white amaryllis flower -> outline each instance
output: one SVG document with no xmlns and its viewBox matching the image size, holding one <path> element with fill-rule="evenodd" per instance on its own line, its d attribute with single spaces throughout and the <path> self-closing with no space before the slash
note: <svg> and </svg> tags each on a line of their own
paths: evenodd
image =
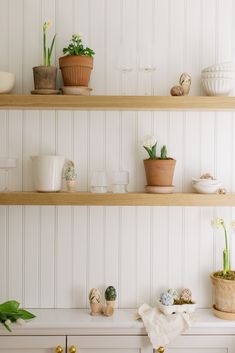
<svg viewBox="0 0 235 353">
<path fill-rule="evenodd" d="M 46 21 L 43 26 L 43 30 L 45 31 L 50 28 L 52 27 L 52 21 L 48 20 L 50 21 Z"/>
<path fill-rule="evenodd" d="M 16 321 L 17 324 L 22 326 L 23 324 L 24 326 L 25 322 L 22 318 L 18 318 Z"/>
<path fill-rule="evenodd" d="M 214 227 L 219 228 L 224 224 L 224 220 L 219 218 L 216 218 L 211 221 L 211 225 Z"/>
<path fill-rule="evenodd" d="M 156 137 L 154 136 L 146 136 L 142 144 L 145 147 L 149 149 L 151 149 L 157 142 Z"/>
</svg>

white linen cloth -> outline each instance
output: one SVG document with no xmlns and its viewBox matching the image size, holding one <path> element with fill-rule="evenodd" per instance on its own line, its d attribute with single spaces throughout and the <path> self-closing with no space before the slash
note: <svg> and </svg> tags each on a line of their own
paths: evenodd
<svg viewBox="0 0 235 353">
<path fill-rule="evenodd" d="M 151 344 L 155 350 L 161 346 L 165 347 L 179 335 L 181 334 L 191 326 L 192 326 L 193 317 L 193 313 L 178 313 L 167 315 L 161 313 L 159 309 L 155 307 L 153 308 L 146 304 L 142 304 L 138 309 L 138 313 L 143 321 L 145 327 L 149 337 Z"/>
</svg>

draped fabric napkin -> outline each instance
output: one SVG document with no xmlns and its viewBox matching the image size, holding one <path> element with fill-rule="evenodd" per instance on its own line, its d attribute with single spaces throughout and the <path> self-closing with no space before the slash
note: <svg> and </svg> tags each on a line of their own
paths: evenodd
<svg viewBox="0 0 235 353">
<path fill-rule="evenodd" d="M 193 321 L 193 317 L 192 313 L 179 313 L 168 315 L 161 313 L 159 309 L 155 307 L 153 308 L 146 304 L 139 306 L 138 313 L 143 322 L 151 342 L 152 346 L 156 349 L 161 346 L 166 346 L 172 341 L 179 335 L 181 334 L 191 326 Z"/>
</svg>

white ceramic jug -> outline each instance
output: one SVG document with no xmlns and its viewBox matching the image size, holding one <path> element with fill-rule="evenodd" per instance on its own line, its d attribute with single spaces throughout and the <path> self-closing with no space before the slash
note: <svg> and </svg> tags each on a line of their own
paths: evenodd
<svg viewBox="0 0 235 353">
<path fill-rule="evenodd" d="M 53 192 L 60 191 L 61 187 L 62 177 L 62 173 L 65 160 L 65 157 L 61 156 L 51 155 L 41 155 L 37 156 L 31 156 L 33 167 L 33 172 L 34 186 L 37 191 L 46 192 Z"/>
</svg>

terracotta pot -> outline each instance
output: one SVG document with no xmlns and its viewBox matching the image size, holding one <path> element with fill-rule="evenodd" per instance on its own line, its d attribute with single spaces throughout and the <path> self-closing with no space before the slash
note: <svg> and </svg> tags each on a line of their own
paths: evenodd
<svg viewBox="0 0 235 353">
<path fill-rule="evenodd" d="M 56 90 L 56 82 L 57 68 L 54 66 L 39 66 L 33 68 L 34 84 L 35 90 L 42 89 L 52 90 Z"/>
<path fill-rule="evenodd" d="M 65 86 L 85 86 L 87 87 L 89 83 L 91 71 L 93 67 L 93 58 L 89 56 L 76 56 L 69 55 L 59 58 L 59 64 L 62 74 L 64 85 Z"/>
<path fill-rule="evenodd" d="M 144 164 L 146 175 L 147 181 L 147 185 L 152 186 L 171 186 L 172 184 L 176 160 L 172 159 L 168 159 L 164 160 L 156 159 L 157 160 L 146 159 L 148 160 L 144 160 Z"/>
<path fill-rule="evenodd" d="M 213 293 L 213 298 L 214 304 L 216 309 L 221 311 L 231 313 L 235 313 L 235 281 L 233 280 L 228 280 L 220 278 L 215 276 L 215 273 L 213 273 L 209 276 L 211 277 Z"/>
</svg>

